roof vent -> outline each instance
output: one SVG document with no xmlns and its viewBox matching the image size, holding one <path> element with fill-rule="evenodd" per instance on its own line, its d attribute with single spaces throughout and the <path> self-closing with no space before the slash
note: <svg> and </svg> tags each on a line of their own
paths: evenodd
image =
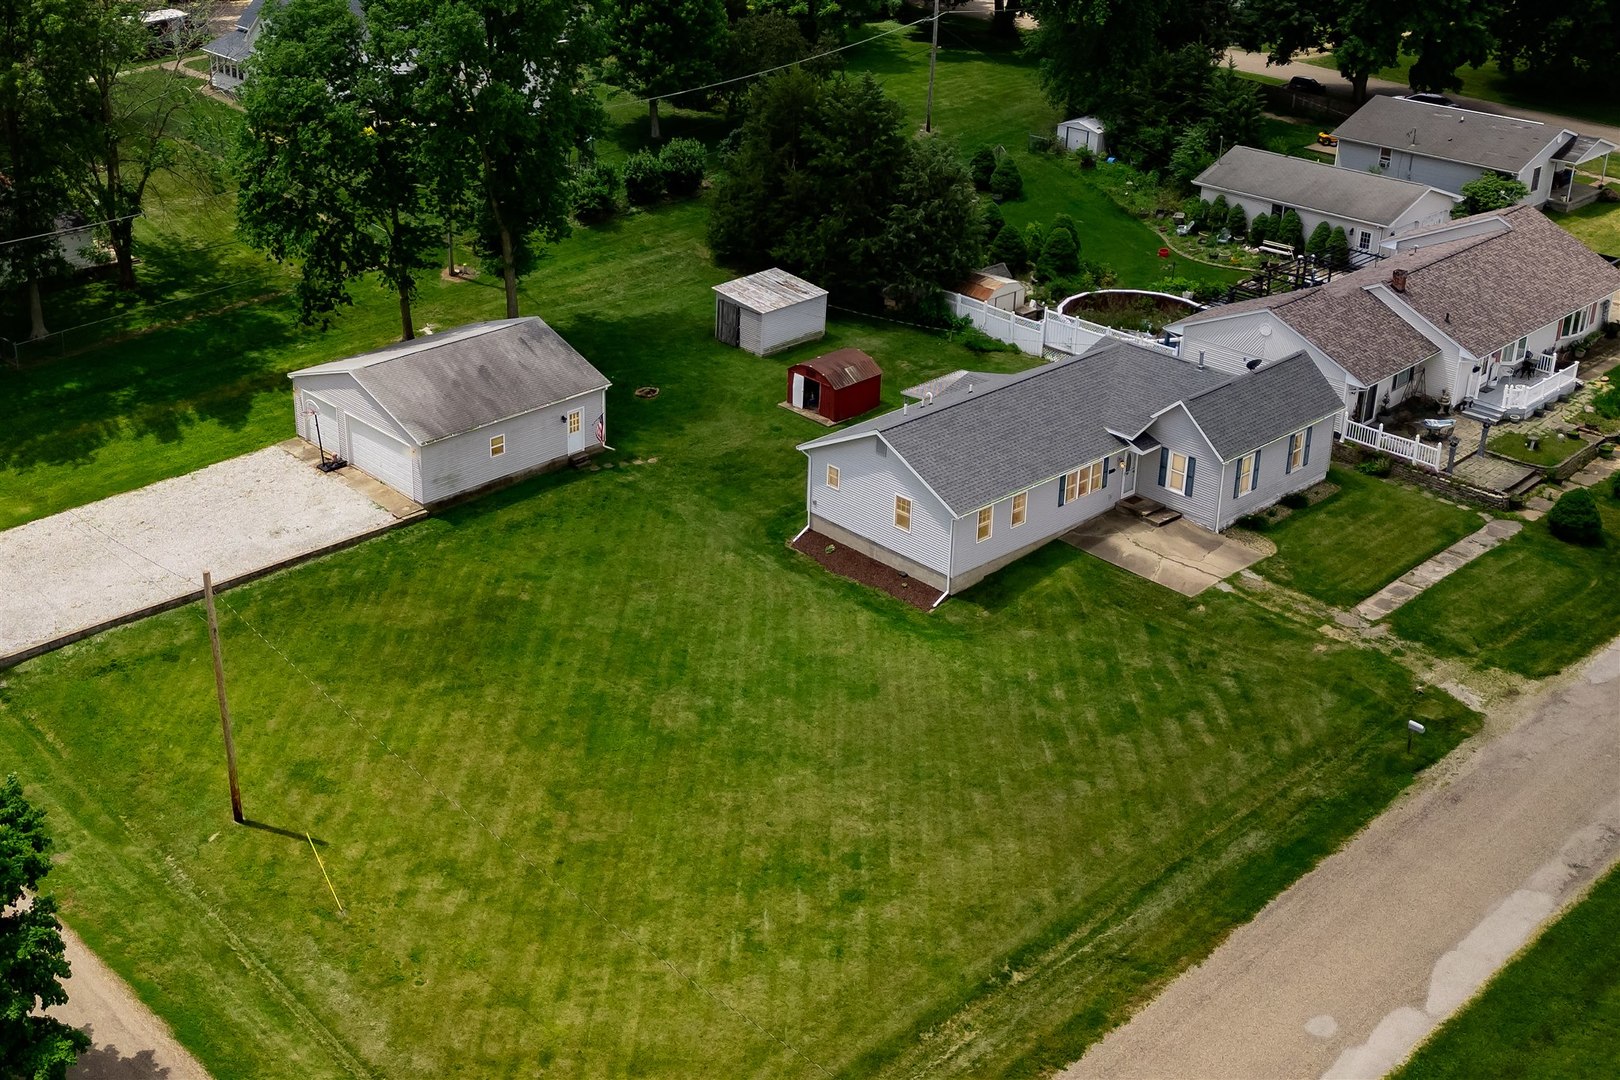
<svg viewBox="0 0 1620 1080">
<path fill-rule="evenodd" d="M 1205 367 L 1205 351 L 1200 349 L 1198 363 L 1198 368 L 1202 371 Z"/>
<path fill-rule="evenodd" d="M 1406 290 L 1408 271 L 1404 269 L 1395 269 L 1392 274 L 1391 282 L 1390 283 L 1395 292 L 1404 294 Z"/>
<path fill-rule="evenodd" d="M 1245 366 L 1248 371 L 1255 371 L 1263 362 L 1263 358 L 1258 357 L 1247 360 Z"/>
</svg>

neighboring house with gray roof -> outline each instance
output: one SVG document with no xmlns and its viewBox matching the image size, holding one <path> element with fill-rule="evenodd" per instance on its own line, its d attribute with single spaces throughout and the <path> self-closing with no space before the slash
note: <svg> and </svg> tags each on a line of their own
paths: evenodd
<svg viewBox="0 0 1620 1080">
<path fill-rule="evenodd" d="M 1242 205 L 1249 220 L 1262 213 L 1274 218 L 1291 208 L 1299 215 L 1307 235 L 1321 223 L 1345 230 L 1352 250 L 1372 254 L 1386 238 L 1447 221 L 1460 196 L 1427 185 L 1369 172 L 1337 169 L 1325 164 L 1244 146 L 1234 146 L 1194 181 L 1206 201 L 1222 195 L 1228 204 Z"/>
<path fill-rule="evenodd" d="M 1530 189 L 1523 204 L 1538 207 L 1552 200 L 1556 206 L 1579 206 L 1593 189 L 1574 182 L 1573 166 L 1601 159 L 1616 148 L 1613 143 L 1556 126 L 1519 118 L 1418 102 L 1400 97 L 1374 96 L 1334 132 L 1339 141 L 1335 163 L 1339 168 L 1364 173 L 1371 171 L 1453 192 L 1482 175 L 1493 172 L 1520 180 Z"/>
<path fill-rule="evenodd" d="M 528 317 L 472 324 L 292 373 L 297 433 L 422 504 L 435 504 L 524 475 L 558 467 L 577 455 L 595 452 L 605 443 L 605 393 L 611 383 L 540 318 Z"/>
<path fill-rule="evenodd" d="M 251 0 L 232 29 L 203 46 L 203 52 L 210 57 L 210 84 L 219 91 L 233 92 L 238 89 L 247 76 L 247 63 L 251 57 L 264 24 L 266 0 Z M 364 17 L 361 0 L 348 0 L 348 6 L 352 14 L 363 23 Z M 284 0 L 268 0 L 275 5 Z"/>
<path fill-rule="evenodd" d="M 1558 353 L 1613 318 L 1620 272 L 1536 209 L 1523 205 L 1474 216 L 1384 241 L 1383 261 L 1320 286 L 1211 308 L 1167 325 L 1184 356 L 1201 357 L 1208 366 L 1238 372 L 1253 358 L 1272 359 L 1304 350 L 1343 397 L 1349 419 L 1366 422 L 1411 396 L 1428 397 L 1486 420 L 1534 410 L 1574 390 L 1573 368 Z"/>
<path fill-rule="evenodd" d="M 1339 397 L 1305 355 L 1295 355 L 1235 376 L 1110 338 L 1083 354 L 1008 377 L 967 372 L 931 399 L 800 445 L 808 459 L 807 527 L 947 593 L 955 593 L 1134 494 L 1149 498 L 1216 532 L 1323 477 L 1327 468 L 1334 419 L 1342 408 Z"/>
</svg>

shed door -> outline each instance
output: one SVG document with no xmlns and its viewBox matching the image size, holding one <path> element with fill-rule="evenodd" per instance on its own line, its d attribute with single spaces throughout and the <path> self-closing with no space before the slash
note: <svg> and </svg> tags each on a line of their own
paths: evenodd
<svg viewBox="0 0 1620 1080">
<path fill-rule="evenodd" d="M 737 305 L 721 297 L 718 302 L 716 332 L 718 340 L 727 345 L 738 346 L 740 342 L 740 309 Z"/>
<path fill-rule="evenodd" d="M 805 408 L 804 400 L 806 380 L 802 373 L 793 373 L 792 378 L 792 386 L 790 400 L 792 405 L 799 408 Z"/>
<path fill-rule="evenodd" d="M 822 386 L 816 379 L 805 379 L 803 389 L 803 408 L 813 411 L 819 409 Z"/>
<path fill-rule="evenodd" d="M 350 448 L 349 460 L 354 465 L 409 497 L 413 495 L 412 460 L 409 447 L 403 442 L 351 416 L 345 416 Z"/>
</svg>

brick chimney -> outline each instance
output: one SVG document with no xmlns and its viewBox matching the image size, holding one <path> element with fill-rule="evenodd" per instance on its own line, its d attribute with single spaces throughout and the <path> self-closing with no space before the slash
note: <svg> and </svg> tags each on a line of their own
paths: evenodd
<svg viewBox="0 0 1620 1080">
<path fill-rule="evenodd" d="M 1408 271 L 1404 269 L 1395 269 L 1392 274 L 1391 285 L 1395 292 L 1404 294 L 1406 290 Z"/>
</svg>

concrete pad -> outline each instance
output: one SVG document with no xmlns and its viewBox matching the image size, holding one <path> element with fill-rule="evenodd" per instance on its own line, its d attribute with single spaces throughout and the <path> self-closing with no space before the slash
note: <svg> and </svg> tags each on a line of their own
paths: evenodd
<svg viewBox="0 0 1620 1080">
<path fill-rule="evenodd" d="M 1063 536 L 1064 541 L 1125 570 L 1190 597 L 1195 596 L 1229 576 L 1243 570 L 1264 557 L 1264 553 L 1181 520 L 1159 528 L 1119 513 L 1110 513 L 1093 518 Z"/>
<path fill-rule="evenodd" d="M 0 532 L 0 660 L 195 592 L 205 569 L 220 583 L 326 549 L 395 525 L 399 518 L 350 485 L 359 481 L 323 473 L 275 446 L 178 477 Z"/>
</svg>

